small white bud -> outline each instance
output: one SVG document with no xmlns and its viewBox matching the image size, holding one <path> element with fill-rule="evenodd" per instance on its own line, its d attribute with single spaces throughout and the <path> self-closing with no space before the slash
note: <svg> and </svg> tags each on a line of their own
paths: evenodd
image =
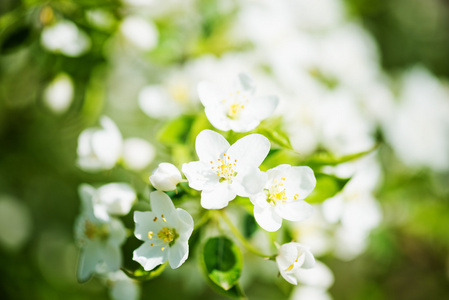
<svg viewBox="0 0 449 300">
<path fill-rule="evenodd" d="M 177 184 L 182 181 L 182 177 L 180 172 L 173 164 L 167 163 L 160 163 L 158 167 L 154 170 L 149 178 L 151 183 L 157 190 L 164 191 L 170 191 L 175 189 Z"/>
</svg>

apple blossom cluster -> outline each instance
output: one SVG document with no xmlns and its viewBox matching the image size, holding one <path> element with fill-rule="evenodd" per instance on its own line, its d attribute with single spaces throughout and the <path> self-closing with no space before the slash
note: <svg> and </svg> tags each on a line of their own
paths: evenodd
<svg viewBox="0 0 449 300">
<path fill-rule="evenodd" d="M 132 259 L 141 265 L 142 271 L 150 274 L 168 264 L 175 270 L 184 264 L 189 257 L 189 240 L 193 232 L 209 225 L 212 219 L 221 217 L 234 230 L 238 230 L 227 220 L 227 206 L 238 197 L 253 207 L 254 220 L 264 231 L 273 232 L 280 230 L 283 219 L 296 222 L 305 220 L 313 214 L 313 207 L 304 200 L 315 189 L 316 179 L 311 167 L 282 164 L 263 172 L 260 168 L 272 148 L 270 140 L 262 134 L 250 133 L 241 137 L 231 145 L 223 135 L 211 129 L 203 129 L 195 138 L 195 151 L 199 160 L 183 162 L 181 171 L 173 164 L 162 161 L 149 177 L 149 182 L 155 190 L 149 194 L 149 210 L 135 209 L 133 213 L 134 236 L 143 243 L 133 252 Z M 82 211 L 76 222 L 76 238 L 81 249 L 78 277 L 80 281 L 85 281 L 93 274 L 107 277 L 121 267 L 123 259 L 120 249 L 126 238 L 126 231 L 123 224 L 117 217 L 129 214 L 137 197 L 135 191 L 127 183 L 111 183 L 95 188 L 86 184 L 81 185 L 79 191 L 82 202 Z M 254 83 L 248 75 L 241 73 L 229 93 L 216 86 L 205 82 L 198 83 L 198 94 L 210 124 L 218 129 L 243 134 L 255 129 L 261 122 L 273 114 L 279 103 L 278 97 L 255 97 Z M 122 140 L 120 132 L 112 120 L 102 116 L 102 129 L 88 129 L 80 135 L 78 149 L 80 167 L 88 171 L 113 168 L 121 152 Z M 308 247 L 294 242 L 281 245 L 277 255 L 263 255 L 254 251 L 254 247 L 241 241 L 251 252 L 276 261 L 281 275 L 290 283 L 297 284 L 294 274 L 301 268 L 312 268 L 315 260 Z M 181 192 L 194 194 L 202 209 L 196 215 L 207 221 L 195 220 L 187 210 L 175 207 L 172 198 Z M 123 269 L 126 274 L 132 277 L 131 272 Z M 221 213 L 211 215 L 208 210 Z"/>
</svg>

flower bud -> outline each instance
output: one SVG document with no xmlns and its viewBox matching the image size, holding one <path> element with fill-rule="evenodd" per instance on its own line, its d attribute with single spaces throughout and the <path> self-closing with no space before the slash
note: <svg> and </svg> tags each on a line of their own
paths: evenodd
<svg viewBox="0 0 449 300">
<path fill-rule="evenodd" d="M 164 191 L 170 191 L 175 189 L 177 184 L 182 181 L 182 177 L 180 172 L 173 164 L 167 163 L 160 163 L 158 167 L 154 170 L 149 178 L 151 183 L 157 190 Z"/>
<path fill-rule="evenodd" d="M 299 243 L 291 242 L 292 243 L 283 244 L 279 249 L 279 253 L 276 260 L 280 273 L 285 280 L 292 284 L 297 284 L 298 272 L 301 268 L 309 269 L 315 266 L 315 260 L 313 255 L 307 247 Z"/>
</svg>

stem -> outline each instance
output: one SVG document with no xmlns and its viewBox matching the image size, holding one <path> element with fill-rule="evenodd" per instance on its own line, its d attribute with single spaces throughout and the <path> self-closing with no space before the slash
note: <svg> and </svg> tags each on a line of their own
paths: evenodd
<svg viewBox="0 0 449 300">
<path fill-rule="evenodd" d="M 205 213 L 204 213 L 194 227 L 193 231 L 194 231 L 198 230 L 201 226 L 208 222 L 210 217 L 210 212 L 208 211 Z"/>
<path fill-rule="evenodd" d="M 240 232 L 234 225 L 230 219 L 228 217 L 224 211 L 220 211 L 220 214 L 225 223 L 227 224 L 231 231 L 234 235 L 246 249 L 254 254 L 264 258 L 267 259 L 273 259 L 273 256 L 267 255 L 260 252 L 249 243 Z"/>
</svg>

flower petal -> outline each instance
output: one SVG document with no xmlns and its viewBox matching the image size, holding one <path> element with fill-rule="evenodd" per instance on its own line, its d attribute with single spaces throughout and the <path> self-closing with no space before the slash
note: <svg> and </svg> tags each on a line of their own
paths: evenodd
<svg viewBox="0 0 449 300">
<path fill-rule="evenodd" d="M 229 201 L 233 200 L 236 196 L 235 192 L 231 190 L 229 184 L 226 182 L 222 182 L 218 184 L 213 190 L 203 190 L 201 194 L 201 207 L 208 209 L 220 209 L 225 207 L 228 205 Z"/>
<path fill-rule="evenodd" d="M 223 131 L 227 131 L 231 129 L 231 124 L 232 122 L 220 106 L 209 106 L 205 108 L 205 113 L 210 123 L 216 128 Z"/>
<path fill-rule="evenodd" d="M 211 130 L 204 130 L 199 133 L 196 139 L 195 147 L 198 156 L 201 161 L 208 163 L 216 160 L 225 152 L 229 149 L 230 145 L 224 137 L 218 133 Z"/>
<path fill-rule="evenodd" d="M 288 172 L 288 182 L 285 183 L 291 194 L 297 193 L 299 195 L 298 199 L 303 199 L 309 195 L 312 192 L 316 185 L 316 179 L 313 171 L 310 167 L 304 166 L 299 167 L 292 167 Z"/>
<path fill-rule="evenodd" d="M 169 214 L 176 209 L 172 201 L 168 195 L 160 191 L 155 191 L 150 194 L 150 202 L 152 210 L 156 215 L 163 214 Z"/>
<path fill-rule="evenodd" d="M 240 196 L 244 197 L 248 197 L 259 192 L 263 191 L 267 179 L 267 175 L 256 167 L 243 170 L 243 172 L 238 173 L 236 177 L 231 186 L 234 191 Z"/>
<path fill-rule="evenodd" d="M 96 243 L 88 243 L 81 251 L 79 261 L 77 276 L 79 281 L 83 282 L 87 281 L 96 270 L 96 266 L 98 261 L 101 256 L 98 248 Z"/>
<path fill-rule="evenodd" d="M 156 215 L 154 212 L 147 211 L 143 212 L 139 211 L 135 211 L 134 214 L 135 229 L 134 234 L 137 238 L 143 241 L 147 241 L 148 237 L 148 232 L 153 231 L 153 232 L 157 232 L 159 228 L 156 222 L 153 222 L 153 220 Z"/>
<path fill-rule="evenodd" d="M 312 215 L 313 211 L 313 207 L 305 201 L 301 200 L 295 200 L 297 201 L 278 204 L 276 207 L 278 214 L 283 218 L 290 221 L 300 221 L 304 220 L 308 218 Z"/>
<path fill-rule="evenodd" d="M 146 271 L 152 270 L 157 266 L 163 263 L 167 260 L 168 251 L 161 251 L 159 245 L 150 246 L 150 242 L 146 242 L 143 244 L 133 252 L 133 260 L 134 260 L 141 264 Z"/>
<path fill-rule="evenodd" d="M 203 81 L 198 84 L 198 95 L 202 104 L 206 107 L 210 105 L 214 105 L 226 97 L 226 95 L 225 91 L 220 88 L 220 87 L 213 83 Z"/>
<path fill-rule="evenodd" d="M 189 249 L 187 241 L 185 242 L 180 241 L 176 241 L 174 245 L 168 249 L 168 259 L 170 266 L 174 269 L 178 268 L 180 266 L 185 262 L 188 257 L 189 251 Z"/>
<path fill-rule="evenodd" d="M 212 170 L 206 162 L 198 161 L 193 161 L 195 162 L 184 163 L 182 167 L 182 171 L 186 177 L 188 181 L 189 186 L 194 189 L 199 190 L 210 189 L 219 183 L 219 179 L 215 172 Z"/>
<path fill-rule="evenodd" d="M 237 90 L 242 90 L 251 94 L 254 93 L 256 88 L 254 82 L 250 76 L 244 73 L 240 73 L 235 83 L 234 84 L 234 88 Z"/>
<path fill-rule="evenodd" d="M 281 226 L 282 222 L 282 218 L 278 215 L 274 211 L 271 206 L 269 207 L 262 208 L 258 206 L 254 206 L 254 216 L 258 224 L 265 230 L 271 232 L 277 231 Z"/>
<path fill-rule="evenodd" d="M 251 134 L 240 139 L 230 147 L 227 153 L 232 159 L 237 159 L 236 172 L 244 172 L 245 169 L 251 167 L 258 167 L 263 161 L 267 155 L 270 149 L 270 144 L 269 140 L 265 137 L 259 134 Z"/>
<path fill-rule="evenodd" d="M 278 105 L 279 101 L 278 97 L 274 96 L 263 96 L 265 97 L 260 97 L 254 98 L 252 102 L 250 102 L 247 108 L 248 111 L 255 119 L 260 121 L 265 119 L 271 116 L 274 112 Z"/>
<path fill-rule="evenodd" d="M 172 224 L 172 226 L 176 229 L 179 234 L 181 238 L 188 237 L 184 240 L 188 240 L 193 230 L 194 224 L 192 216 L 186 211 L 183 209 L 179 208 L 178 207 L 174 213 L 171 213 L 176 215 L 177 216 L 172 219 L 176 220 L 176 224 Z"/>
</svg>

